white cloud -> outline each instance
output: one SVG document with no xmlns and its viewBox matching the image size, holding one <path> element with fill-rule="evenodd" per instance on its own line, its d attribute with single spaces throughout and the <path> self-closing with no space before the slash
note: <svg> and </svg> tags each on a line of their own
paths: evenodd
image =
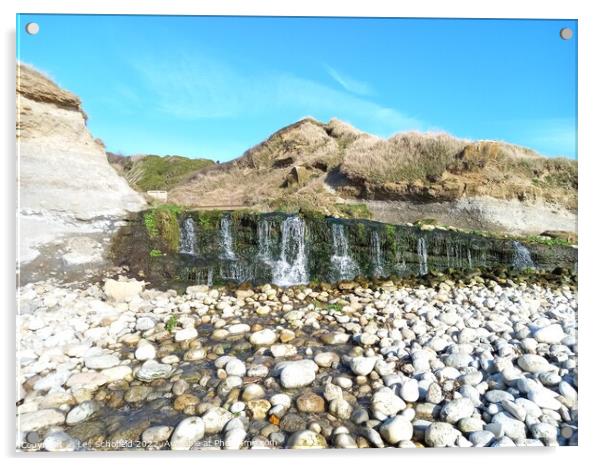
<svg viewBox="0 0 602 466">
<path fill-rule="evenodd" d="M 374 91 L 371 86 L 367 83 L 360 81 L 354 79 L 349 76 L 345 75 L 333 68 L 328 65 L 325 65 L 325 69 L 332 78 L 346 90 L 352 93 L 362 95 L 373 95 Z"/>
<path fill-rule="evenodd" d="M 570 118 L 541 118 L 543 119 L 521 120 L 516 120 L 512 122 L 512 126 L 516 127 L 515 131 L 518 139 L 525 145 L 530 147 L 537 148 L 541 153 L 551 156 L 563 156 L 576 157 L 577 128 L 575 120 Z"/>
<path fill-rule="evenodd" d="M 277 109 L 292 110 L 300 115 L 319 114 L 346 119 L 368 121 L 386 133 L 396 132 L 401 130 L 425 128 L 424 123 L 395 109 L 383 106 L 364 97 L 357 96 L 315 81 L 279 71 L 251 73 L 247 74 L 217 59 L 200 52 L 192 57 L 184 54 L 166 57 L 154 57 L 133 62 L 133 66 L 140 77 L 143 84 L 153 96 L 153 102 L 148 102 L 155 110 L 179 119 L 230 118 L 265 115 Z"/>
<path fill-rule="evenodd" d="M 333 117 L 345 118 L 343 116 L 366 118 L 373 121 L 389 131 L 397 131 L 405 129 L 416 129 L 424 126 L 422 122 L 391 108 L 385 107 L 365 99 L 350 95 L 317 82 L 288 75 L 280 75 L 274 79 L 277 86 L 276 100 L 282 107 L 303 107 L 309 115 L 315 111 L 327 112 Z"/>
<path fill-rule="evenodd" d="M 551 148 L 547 152 L 551 155 L 561 155 L 576 156 L 577 130 L 575 121 L 571 119 L 550 119 L 536 122 L 533 126 L 531 139 L 535 145 Z"/>
<path fill-rule="evenodd" d="M 243 80 L 230 69 L 211 59 L 194 58 L 181 55 L 168 59 L 163 59 L 159 57 L 144 61 L 134 61 L 134 67 L 147 87 L 155 97 L 154 105 L 162 112 L 178 118 L 188 119 L 207 118 L 221 118 L 235 115 L 241 111 L 237 90 L 244 84 Z"/>
</svg>

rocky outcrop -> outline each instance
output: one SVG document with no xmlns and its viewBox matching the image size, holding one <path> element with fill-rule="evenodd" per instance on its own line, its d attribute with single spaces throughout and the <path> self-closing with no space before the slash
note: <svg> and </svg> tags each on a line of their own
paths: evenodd
<svg viewBox="0 0 602 466">
<path fill-rule="evenodd" d="M 473 196 L 453 200 L 422 203 L 400 200 L 367 200 L 366 205 L 374 220 L 387 223 L 398 223 L 399 219 L 413 223 L 426 219 L 436 219 L 438 223 L 464 229 L 521 235 L 539 235 L 551 237 L 559 237 L 549 235 L 547 229 L 554 230 L 572 244 L 576 244 L 577 212 L 555 205 L 551 205 L 541 201 L 529 202 L 522 202 L 516 199 L 510 200 L 498 199 L 488 196 Z"/>
<path fill-rule="evenodd" d="M 278 213 L 258 214 L 245 211 L 222 212 L 218 211 L 185 211 L 168 205 L 139 213 L 116 235 L 113 245 L 113 257 L 117 266 L 127 266 L 130 273 L 141 277 L 158 287 L 165 287 L 200 284 L 249 283 L 259 284 L 270 283 L 285 286 L 320 281 L 334 282 L 359 278 L 381 278 L 395 276 L 423 276 L 430 272 L 442 272 L 451 269 L 471 274 L 476 270 L 520 270 L 524 269 L 553 270 L 559 268 L 574 270 L 577 262 L 577 250 L 560 241 L 537 242 L 531 238 L 516 238 L 498 237 L 450 230 L 433 225 L 411 226 L 394 225 L 364 220 L 346 220 L 309 214 L 294 215 Z"/>
<path fill-rule="evenodd" d="M 43 248 L 55 248 L 62 262 L 68 263 L 72 259 L 78 264 L 100 260 L 103 254 L 98 254 L 98 250 L 103 248 L 101 239 L 113 231 L 116 223 L 128 212 L 140 210 L 145 204 L 143 198 L 129 187 L 126 181 L 117 174 L 108 162 L 102 142 L 93 138 L 86 126 L 87 117 L 77 96 L 61 88 L 43 74 L 20 63 L 17 67 L 17 143 L 19 166 L 18 171 L 20 243 L 18 258 L 22 265 L 34 260 Z M 87 237 L 91 241 L 73 241 L 73 237 Z"/>
</svg>

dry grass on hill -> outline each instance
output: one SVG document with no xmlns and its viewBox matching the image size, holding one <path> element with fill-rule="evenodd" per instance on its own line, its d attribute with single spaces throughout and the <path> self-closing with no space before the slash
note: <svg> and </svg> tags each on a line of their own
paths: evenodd
<svg viewBox="0 0 602 466">
<path fill-rule="evenodd" d="M 383 199 L 421 201 L 450 201 L 466 196 L 490 196 L 498 199 L 551 202 L 575 210 L 577 202 L 577 161 L 560 158 L 546 158 L 529 149 L 498 141 L 471 141 L 459 139 L 444 133 L 401 133 L 385 140 L 359 131 L 343 122 L 332 120 L 326 125 L 308 117 L 280 130 L 230 163 L 204 170 L 170 191 L 170 201 L 190 206 L 221 205 L 272 206 L 277 205 L 313 205 L 318 210 L 329 211 L 343 197 L 354 199 Z"/>
<path fill-rule="evenodd" d="M 229 170 L 209 169 L 189 182 L 170 191 L 169 196 L 170 202 L 192 207 L 217 206 L 251 206 L 265 202 L 272 198 L 279 189 L 286 175 L 286 170 L 256 169 L 232 166 Z"/>
<path fill-rule="evenodd" d="M 265 141 L 248 150 L 239 158 L 229 163 L 214 166 L 195 175 L 189 181 L 174 188 L 169 195 L 170 201 L 188 206 L 231 205 L 266 206 L 279 202 L 283 204 L 294 199 L 301 201 L 307 197 L 314 198 L 316 190 L 326 195 L 323 181 L 328 171 L 338 166 L 342 160 L 344 146 L 360 134 L 356 129 L 335 120 L 326 125 L 309 118 L 305 118 L 276 132 Z M 301 167 L 308 179 L 292 184 L 288 179 L 295 167 Z M 322 203 L 318 202 L 317 208 L 327 202 L 324 198 Z"/>
<path fill-rule="evenodd" d="M 48 77 L 39 71 L 26 64 L 17 63 L 17 73 L 16 88 L 17 94 L 39 102 L 51 103 L 63 108 L 73 109 L 81 112 L 87 118 L 81 107 L 81 101 L 76 95 L 66 90 L 61 88 Z"/>
<path fill-rule="evenodd" d="M 346 150 L 342 167 L 343 173 L 353 178 L 358 178 L 375 183 L 395 182 L 400 180 L 411 181 L 440 177 L 457 155 L 469 142 L 460 140 L 443 133 L 425 133 L 409 132 L 395 135 L 389 139 L 385 140 L 377 138 L 360 138 L 352 143 Z"/>
<path fill-rule="evenodd" d="M 489 196 L 501 199 L 518 199 L 522 201 L 542 200 L 557 203 L 571 209 L 577 208 L 577 162 L 568 159 L 543 157 L 530 149 L 499 141 L 480 141 L 474 142 L 458 139 L 446 134 L 424 134 L 411 132 L 398 134 L 387 140 L 360 138 L 347 148 L 341 167 L 342 173 L 355 183 L 361 185 L 363 190 L 378 197 L 386 197 L 434 200 L 449 200 L 464 196 Z"/>
</svg>

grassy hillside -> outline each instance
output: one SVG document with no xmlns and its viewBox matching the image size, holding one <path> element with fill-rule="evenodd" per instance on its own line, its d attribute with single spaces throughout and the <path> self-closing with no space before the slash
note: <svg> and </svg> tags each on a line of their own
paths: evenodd
<svg viewBox="0 0 602 466">
<path fill-rule="evenodd" d="M 543 157 L 532 150 L 500 141 L 467 141 L 447 134 L 407 132 L 383 139 L 362 132 L 340 121 L 332 120 L 326 124 L 306 118 L 278 131 L 234 161 L 202 171 L 175 187 L 169 194 L 172 202 L 192 207 L 215 204 L 224 204 L 252 206 L 262 209 L 312 206 L 326 213 L 336 213 L 341 201 L 351 202 L 375 199 L 419 202 L 452 201 L 463 197 L 484 196 L 504 200 L 517 200 L 521 202 L 546 202 L 572 210 L 577 207 L 577 162 L 573 160 Z"/>
<path fill-rule="evenodd" d="M 214 164 L 213 161 L 206 159 L 196 159 L 179 156 L 160 156 L 156 155 L 122 156 L 108 153 L 108 158 L 110 163 L 121 175 L 125 177 L 130 185 L 135 189 L 139 191 L 158 190 L 169 190 L 180 183 L 184 182 L 190 175 Z"/>
</svg>

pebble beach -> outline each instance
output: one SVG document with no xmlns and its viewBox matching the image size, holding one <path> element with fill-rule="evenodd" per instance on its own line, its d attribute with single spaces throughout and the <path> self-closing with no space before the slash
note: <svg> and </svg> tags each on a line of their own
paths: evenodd
<svg viewBox="0 0 602 466">
<path fill-rule="evenodd" d="M 21 315 L 17 316 L 18 352 L 17 448 L 29 451 L 300 448 L 477 447 L 577 445 L 578 433 L 577 398 L 577 307 L 575 286 L 503 282 L 476 277 L 459 284 L 447 279 L 426 286 L 385 281 L 371 286 L 352 282 L 311 287 L 212 288 L 205 285 L 188 287 L 184 293 L 146 289 L 143 282 L 118 277 L 93 285 L 68 285 L 45 281 L 18 288 Z"/>
</svg>

